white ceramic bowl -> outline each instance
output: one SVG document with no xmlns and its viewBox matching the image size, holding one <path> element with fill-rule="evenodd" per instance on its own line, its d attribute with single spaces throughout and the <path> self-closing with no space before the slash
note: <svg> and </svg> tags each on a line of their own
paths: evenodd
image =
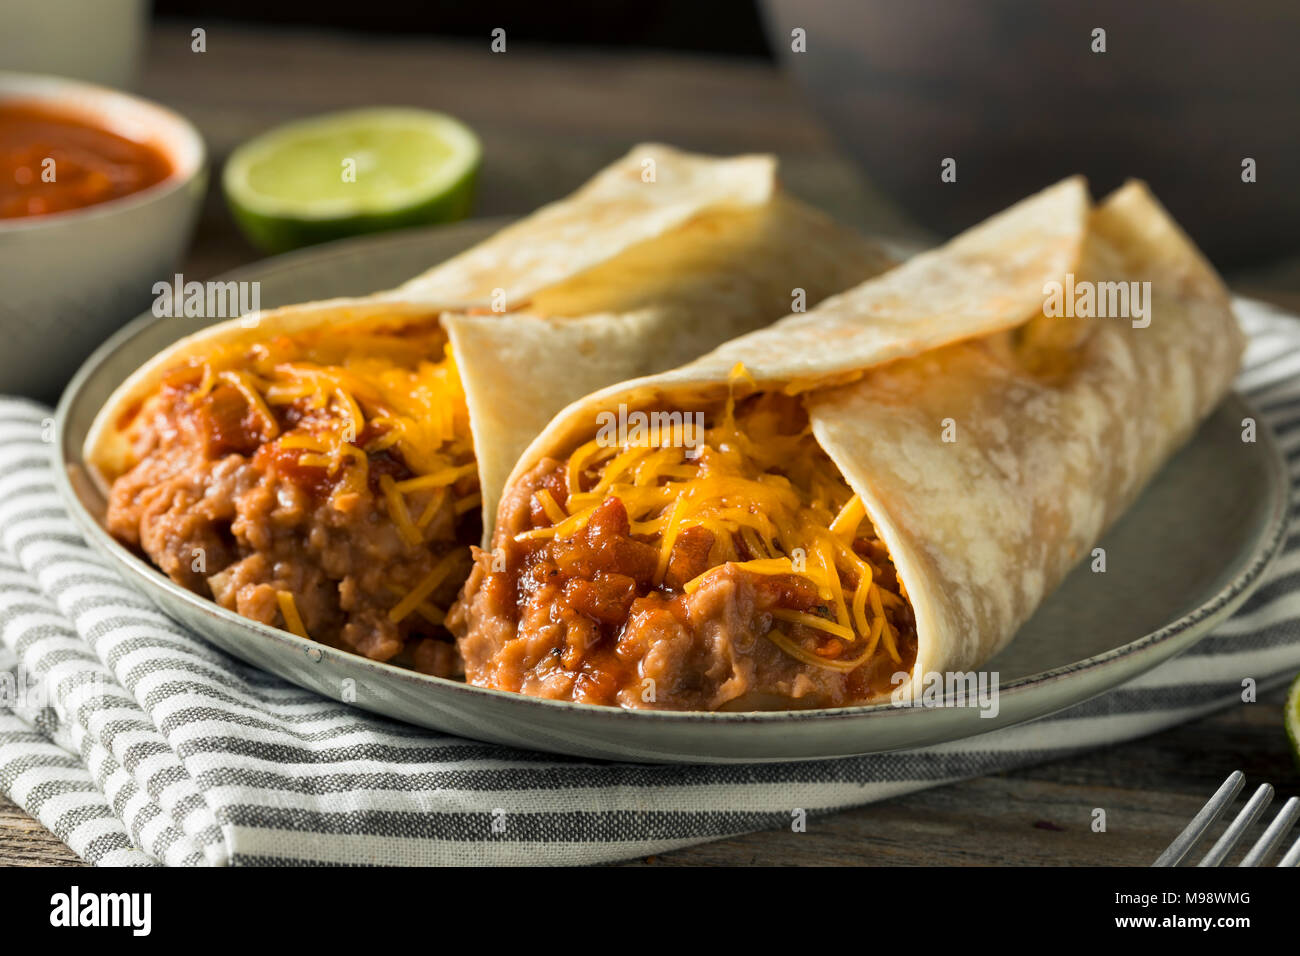
<svg viewBox="0 0 1300 956">
<path fill-rule="evenodd" d="M 154 282 L 170 279 L 190 237 L 207 182 L 205 147 L 196 129 L 178 114 L 137 97 L 77 81 L 41 75 L 0 72 L 0 101 L 41 102 L 132 139 L 147 141 L 168 155 L 174 172 L 162 182 L 133 194 L 77 210 L 36 217 L 0 220 L 0 392 L 53 400 L 90 352 L 128 319 L 151 305 Z"/>
</svg>

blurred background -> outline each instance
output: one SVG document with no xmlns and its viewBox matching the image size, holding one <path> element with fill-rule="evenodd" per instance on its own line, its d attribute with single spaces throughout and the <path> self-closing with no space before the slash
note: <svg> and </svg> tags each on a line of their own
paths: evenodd
<svg viewBox="0 0 1300 956">
<path fill-rule="evenodd" d="M 945 234 L 965 226 L 1049 181 L 1079 170 L 1090 173 L 1097 191 L 1112 189 L 1128 176 L 1146 177 L 1219 261 L 1241 264 L 1257 256 L 1300 247 L 1300 104 L 1300 5 L 1290 0 L 1146 0 L 1096 0 L 1087 4 L 1046 4 L 1023 0 L 729 0 L 611 4 L 595 0 L 542 4 L 532 2 L 324 5 L 306 0 L 157 0 L 157 16 L 181 20 L 218 16 L 253 23 L 313 27 L 373 36 L 395 34 L 480 41 L 499 26 L 517 43 L 541 46 L 678 51 L 767 62 L 782 58 L 839 141 L 924 226 Z M 958 161 L 958 181 L 937 190 L 939 159 L 950 156 Z M 1240 182 L 1241 162 L 1249 156 L 1263 172 L 1248 189 Z M 791 30 L 806 31 L 806 53 L 792 53 Z M 679 108 L 705 114 L 709 104 L 684 102 Z M 1103 53 L 1092 34 L 1105 29 Z"/>
<path fill-rule="evenodd" d="M 185 18 L 219 16 L 227 19 L 286 25 L 311 25 L 352 32 L 418 34 L 475 39 L 486 36 L 494 27 L 505 27 L 516 40 L 533 43 L 651 48 L 769 57 L 772 53 L 755 0 L 711 0 L 707 2 L 670 0 L 637 4 L 590 0 L 550 3 L 510 0 L 488 3 L 424 2 L 389 2 L 330 5 L 311 0 L 222 0 L 157 0 L 154 6 L 159 16 Z"/>
<path fill-rule="evenodd" d="M 192 119 L 207 141 L 214 173 L 236 145 L 287 120 L 355 106 L 410 105 L 445 111 L 468 123 L 485 143 L 476 215 L 520 214 L 564 193 L 637 140 L 655 139 L 713 152 L 760 150 L 780 153 L 787 188 L 863 229 L 924 241 L 942 238 L 1070 172 L 1086 172 L 1099 195 L 1131 176 L 1145 178 L 1211 257 L 1241 285 L 1300 291 L 1300 54 L 1300 5 L 1291 0 L 1096 0 L 1088 4 L 1047 4 L 1025 0 L 666 0 L 618 5 L 598 0 L 325 4 L 311 0 L 0 0 L 9 29 L 0 39 L 0 68 L 66 73 L 134 89 Z M 208 276 L 258 255 L 236 232 L 213 184 L 186 271 Z M 495 28 L 506 30 L 505 53 L 488 48 Z M 940 181 L 943 160 L 956 160 L 956 182 Z M 205 52 L 190 49 L 195 28 L 205 31 Z M 1255 182 L 1241 180 L 1245 161 L 1255 164 Z"/>
</svg>

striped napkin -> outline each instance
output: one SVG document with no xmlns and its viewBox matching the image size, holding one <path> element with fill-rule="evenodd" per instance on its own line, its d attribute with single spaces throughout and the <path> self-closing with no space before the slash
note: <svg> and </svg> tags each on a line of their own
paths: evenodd
<svg viewBox="0 0 1300 956">
<path fill-rule="evenodd" d="M 1293 534 L 1264 584 L 1233 619 L 1195 648 L 1131 683 L 1050 718 L 923 750 L 827 761 L 743 766 L 648 766 L 594 762 L 514 750 L 409 727 L 321 698 L 230 658 L 158 612 L 83 543 L 54 488 L 46 409 L 18 400 L 0 400 L 0 789 L 89 862 L 105 865 L 587 863 L 625 859 L 755 830 L 789 825 L 796 807 L 814 815 L 1142 736 L 1240 701 L 1242 675 L 1273 684 L 1300 668 L 1300 538 Z M 1300 323 L 1261 304 L 1241 301 L 1238 310 L 1251 341 L 1240 384 L 1275 430 L 1293 463 L 1300 457 Z"/>
</svg>

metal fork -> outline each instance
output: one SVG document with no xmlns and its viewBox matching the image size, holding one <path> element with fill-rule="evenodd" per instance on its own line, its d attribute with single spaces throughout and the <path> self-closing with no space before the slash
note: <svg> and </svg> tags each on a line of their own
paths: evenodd
<svg viewBox="0 0 1300 956">
<path fill-rule="evenodd" d="M 1177 867 L 1231 804 L 1244 785 L 1245 777 L 1241 770 L 1231 774 L 1187 826 L 1154 863 L 1155 867 Z M 1220 865 L 1273 799 L 1275 788 L 1266 783 L 1259 787 L 1198 865 L 1204 867 Z M 1291 797 L 1240 862 L 1239 867 L 1264 866 L 1277 850 L 1300 816 L 1300 797 Z M 1277 866 L 1294 867 L 1300 865 L 1300 839 L 1297 839 Z"/>
</svg>

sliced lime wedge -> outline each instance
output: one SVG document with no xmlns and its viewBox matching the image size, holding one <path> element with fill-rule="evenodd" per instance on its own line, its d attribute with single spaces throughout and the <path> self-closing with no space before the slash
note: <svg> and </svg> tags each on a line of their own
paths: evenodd
<svg viewBox="0 0 1300 956">
<path fill-rule="evenodd" d="M 1284 721 L 1294 757 L 1298 768 L 1300 768 L 1300 675 L 1297 675 L 1290 688 L 1284 710 Z"/>
<path fill-rule="evenodd" d="M 252 242 L 267 252 L 278 252 L 346 236 L 408 226 L 458 220 L 468 215 L 481 156 L 479 140 L 463 123 L 443 114 L 413 109 L 382 108 L 328 114 L 275 128 L 238 147 L 226 163 L 223 175 L 224 192 L 234 217 Z"/>
</svg>

